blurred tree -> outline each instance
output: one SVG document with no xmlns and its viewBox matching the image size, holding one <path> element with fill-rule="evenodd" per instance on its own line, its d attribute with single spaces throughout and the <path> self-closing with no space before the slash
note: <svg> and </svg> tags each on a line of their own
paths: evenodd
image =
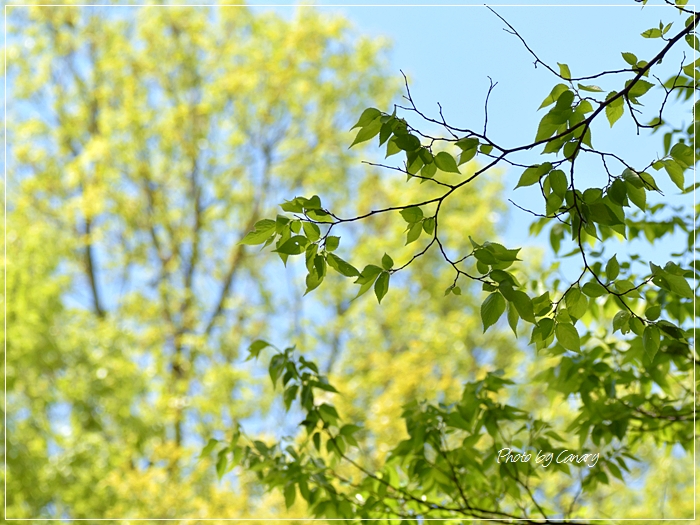
<svg viewBox="0 0 700 525">
<path fill-rule="evenodd" d="M 267 265 L 267 256 L 251 258 L 239 238 L 284 195 L 305 189 L 311 182 L 342 202 L 366 171 L 356 169 L 356 153 L 345 149 L 353 116 L 368 103 L 367 93 L 388 103 L 397 86 L 385 78 L 385 43 L 357 36 L 343 19 L 300 8 L 290 21 L 270 13 L 255 15 L 247 8 L 26 6 L 8 8 L 8 117 L 7 254 L 7 516 L 12 518 L 209 517 L 261 516 L 282 512 L 275 497 L 264 497 L 245 485 L 245 477 L 232 480 L 240 497 L 231 498 L 231 486 L 215 487 L 207 464 L 195 462 L 200 437 L 264 410 L 270 403 L 269 389 L 238 358 L 239 347 L 271 325 L 288 338 L 294 333 L 289 314 L 299 301 L 284 294 L 286 278 Z"/>
</svg>

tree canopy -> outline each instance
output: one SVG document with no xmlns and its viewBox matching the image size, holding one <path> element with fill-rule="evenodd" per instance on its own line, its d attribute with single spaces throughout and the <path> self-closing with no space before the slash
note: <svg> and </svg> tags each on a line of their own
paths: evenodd
<svg viewBox="0 0 700 525">
<path fill-rule="evenodd" d="M 571 518 L 691 518 L 695 426 L 696 210 L 676 205 L 674 195 L 694 193 L 697 69 L 697 12 L 678 0 L 663 11 L 663 21 L 639 35 L 657 45 L 651 56 L 618 49 L 620 68 L 580 74 L 565 64 L 548 64 L 497 8 L 488 8 L 553 83 L 529 121 L 513 124 L 531 130 L 531 141 L 508 145 L 488 128 L 492 82 L 481 121 L 454 123 L 441 110 L 435 115 L 416 104 L 408 78 L 389 73 L 384 42 L 358 35 L 343 18 L 300 7 L 290 19 L 241 7 L 12 7 L 8 11 L 7 333 L 7 518 L 89 518 L 338 518 L 421 523 L 426 519 L 563 522 Z M 532 218 L 531 233 L 548 239 L 550 254 L 503 241 L 493 214 L 513 205 Z M 631 160 L 598 137 L 629 119 L 639 135 L 657 134 L 661 153 Z M 526 205 L 506 202 L 502 183 L 504 171 L 520 173 L 515 190 L 537 196 Z M 683 238 L 671 260 L 656 260 L 656 247 Z M 677 122 L 667 114 L 672 103 L 684 104 L 687 121 Z M 678 60 L 678 70 L 666 79 L 661 64 Z M 389 160 L 361 163 L 379 151 Z"/>
</svg>

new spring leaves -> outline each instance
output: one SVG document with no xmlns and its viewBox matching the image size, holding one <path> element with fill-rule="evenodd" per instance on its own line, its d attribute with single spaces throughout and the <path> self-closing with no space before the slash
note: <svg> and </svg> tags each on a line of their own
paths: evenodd
<svg viewBox="0 0 700 525">
<path fill-rule="evenodd" d="M 597 85 L 579 83 L 566 64 L 559 64 L 559 73 L 554 72 L 563 82 L 556 84 L 539 108 L 548 110 L 537 127 L 534 142 L 513 148 L 502 147 L 482 133 L 450 127 L 443 121 L 430 120 L 415 108 L 407 108 L 427 120 L 444 126 L 450 135 L 439 140 L 450 145 L 445 151 L 434 150 L 435 139 L 426 136 L 396 114 L 368 107 L 352 129 L 360 128 L 351 146 L 377 138 L 379 146 L 385 148 L 387 158 L 403 152 L 403 168 L 395 168 L 407 175 L 407 182 L 432 183 L 446 189 L 442 195 L 417 202 L 375 210 L 346 220 L 323 208 L 319 197 L 298 197 L 281 205 L 283 210 L 295 215 L 263 220 L 242 240 L 243 244 L 275 244 L 275 250 L 285 263 L 290 255 L 306 255 L 306 294 L 321 285 L 329 266 L 345 277 L 351 277 L 359 287 L 358 297 L 373 288 L 380 303 L 388 291 L 391 276 L 434 247 L 455 271 L 455 277 L 445 294 L 461 295 L 460 277 L 480 282 L 488 295 L 480 308 L 484 332 L 507 312 L 508 323 L 516 335 L 520 319 L 532 325 L 530 342 L 539 348 L 548 347 L 556 340 L 560 348 L 578 352 L 588 336 L 581 338 L 575 324 L 590 311 L 597 314 L 604 301 L 618 309 L 612 329 L 640 336 L 647 356 L 653 360 L 660 345 L 661 336 L 682 340 L 683 330 L 644 305 L 653 304 L 659 293 L 648 286 L 650 282 L 676 301 L 691 300 L 694 294 L 686 279 L 694 274 L 671 262 L 662 267 L 651 263 L 647 275 L 635 275 L 628 261 L 619 262 L 616 257 L 590 262 L 603 252 L 587 254 L 584 246 L 616 236 L 626 239 L 638 213 L 647 210 L 647 192 L 661 192 L 651 171 L 664 172 L 681 191 L 687 192 L 684 173 L 696 162 L 694 149 L 681 138 L 673 144 L 673 132 L 665 137 L 665 154 L 639 170 L 622 161 L 619 172 L 612 172 L 604 161 L 609 180 L 605 186 L 584 188 L 575 178 L 576 158 L 583 153 L 605 159 L 615 156 L 593 149 L 591 126 L 603 114 L 612 128 L 626 112 L 638 128 L 654 128 L 662 124 L 663 107 L 647 124 L 641 122 L 637 107 L 655 84 L 648 80 L 653 67 L 658 64 L 673 44 L 684 37 L 691 47 L 698 48 L 697 38 L 690 32 L 697 22 L 697 15 L 689 17 L 685 29 L 672 38 L 666 38 L 671 23 L 645 32 L 642 37 L 663 39 L 664 46 L 650 61 L 640 60 L 632 52 L 621 53 L 626 68 L 615 72 L 630 75 L 616 90 L 606 92 Z M 441 205 L 449 196 L 514 153 L 540 146 L 548 160 L 524 169 L 516 188 L 538 185 L 545 204 L 537 229 L 552 221 L 551 245 L 557 252 L 565 233 L 573 242 L 582 259 L 583 272 L 556 297 L 532 284 L 529 294 L 526 285 L 519 282 L 511 268 L 518 260 L 518 249 L 509 249 L 495 242 L 478 242 L 470 237 L 472 250 L 453 261 L 443 248 L 439 232 Z M 387 253 L 360 271 L 335 253 L 341 239 L 331 234 L 337 226 L 381 213 L 393 214 L 406 224 L 406 245 L 426 239 L 410 260 L 397 267 Z M 666 91 L 664 104 L 674 90 L 693 86 L 692 79 L 679 75 L 656 87 Z M 462 175 L 460 167 L 480 155 L 484 167 L 456 182 L 446 182 Z M 681 68 L 684 75 L 694 75 L 700 61 Z M 687 133 L 694 132 L 695 121 Z"/>
</svg>

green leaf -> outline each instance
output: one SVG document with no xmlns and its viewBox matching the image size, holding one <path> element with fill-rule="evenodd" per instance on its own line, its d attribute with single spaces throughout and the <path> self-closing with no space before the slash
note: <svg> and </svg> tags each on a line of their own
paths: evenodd
<svg viewBox="0 0 700 525">
<path fill-rule="evenodd" d="M 616 258 L 616 255 L 612 255 L 614 256 L 607 262 L 606 267 L 606 274 L 607 278 L 611 281 L 616 279 L 619 274 L 619 268 L 620 270 L 619 264 Z"/>
<path fill-rule="evenodd" d="M 297 198 L 290 201 L 285 201 L 284 203 L 280 204 L 280 208 L 285 211 L 292 213 L 303 213 L 303 208 L 301 204 Z M 278 220 L 279 218 L 281 216 L 278 216 Z"/>
<path fill-rule="evenodd" d="M 406 245 L 407 245 L 417 240 L 420 236 L 423 230 L 422 222 L 416 222 L 411 225 L 408 231 Z"/>
<path fill-rule="evenodd" d="M 388 291 L 389 286 L 390 276 L 389 272 L 383 271 L 379 276 L 376 281 L 374 287 L 375 294 L 377 298 L 379 303 L 381 303 L 381 301 Z"/>
<path fill-rule="evenodd" d="M 401 150 L 405 151 L 410 152 L 418 150 L 421 146 L 420 139 L 415 136 L 410 134 L 395 136 L 395 145 Z"/>
<path fill-rule="evenodd" d="M 549 175 L 549 180 L 551 189 L 554 193 L 564 199 L 568 186 L 568 180 L 565 174 L 562 170 L 553 170 Z"/>
<path fill-rule="evenodd" d="M 381 119 L 377 118 L 365 126 L 359 131 L 350 147 L 350 148 L 357 144 L 364 142 L 371 139 L 378 134 L 381 128 L 382 124 Z"/>
<path fill-rule="evenodd" d="M 423 222 L 423 230 L 424 230 L 426 234 L 431 235 L 433 234 L 435 225 L 435 217 L 428 217 L 430 218 L 426 218 Z"/>
<path fill-rule="evenodd" d="M 401 150 L 396 143 L 397 136 L 393 136 L 387 143 L 387 152 L 385 156 L 385 158 L 387 158 L 400 152 Z"/>
<path fill-rule="evenodd" d="M 283 399 L 286 411 L 289 411 L 293 402 L 296 397 L 299 388 L 298 385 L 292 385 L 284 391 Z"/>
<path fill-rule="evenodd" d="M 339 273 L 347 277 L 355 277 L 360 276 L 360 272 L 356 268 L 339 257 L 333 253 L 328 253 L 327 258 L 328 265 L 335 269 Z"/>
<path fill-rule="evenodd" d="M 506 301 L 500 293 L 496 292 L 489 295 L 481 306 L 481 314 L 484 333 L 491 326 L 496 323 L 505 310 L 506 306 Z"/>
<path fill-rule="evenodd" d="M 212 438 L 210 438 L 200 454 L 200 459 L 205 457 L 209 455 L 219 442 L 219 440 Z"/>
<path fill-rule="evenodd" d="M 631 88 L 628 93 L 629 96 L 635 98 L 640 97 L 646 93 L 650 89 L 655 85 L 651 83 L 642 79 L 638 79 Z"/>
<path fill-rule="evenodd" d="M 400 213 L 405 221 L 410 224 L 415 223 L 423 219 L 424 215 L 420 207 L 412 206 L 401 210 Z"/>
<path fill-rule="evenodd" d="M 528 295 L 524 292 L 517 290 L 513 292 L 512 301 L 516 308 L 520 317 L 526 321 L 531 323 L 535 323 L 535 318 L 533 302 Z"/>
<path fill-rule="evenodd" d="M 659 29 L 655 28 L 651 28 L 641 33 L 641 36 L 645 38 L 658 38 L 662 36 L 662 31 Z"/>
<path fill-rule="evenodd" d="M 623 97 L 620 97 L 605 106 L 605 111 L 606 115 L 611 127 L 621 118 L 624 112 L 624 102 Z M 617 91 L 611 91 L 606 98 L 606 101 L 612 98 L 617 95 Z"/>
<path fill-rule="evenodd" d="M 296 255 L 300 254 L 304 252 L 308 242 L 307 238 L 301 235 L 295 235 L 288 240 L 275 250 L 274 251 L 281 254 L 292 255 Z"/>
<path fill-rule="evenodd" d="M 653 305 L 648 307 L 645 311 L 645 315 L 649 321 L 656 321 L 659 317 L 661 312 L 661 308 L 660 305 Z"/>
<path fill-rule="evenodd" d="M 627 195 L 630 201 L 643 211 L 645 211 L 646 207 L 646 191 L 643 187 L 639 187 L 635 186 L 632 182 L 626 181 L 626 189 Z"/>
<path fill-rule="evenodd" d="M 364 127 L 368 124 L 372 122 L 382 114 L 378 109 L 374 108 L 368 108 L 363 111 L 361 116 L 355 125 L 350 130 L 360 127 Z"/>
<path fill-rule="evenodd" d="M 293 482 L 289 482 L 284 488 L 285 505 L 287 509 L 291 508 L 295 501 L 296 495 L 296 488 Z"/>
<path fill-rule="evenodd" d="M 593 92 L 603 92 L 603 89 L 596 85 L 587 85 L 577 84 L 578 88 L 584 91 Z"/>
<path fill-rule="evenodd" d="M 325 247 L 326 251 L 331 252 L 337 249 L 339 245 L 340 239 L 339 237 L 335 236 L 328 236 L 325 241 Z"/>
<path fill-rule="evenodd" d="M 303 229 L 306 236 L 310 242 L 316 242 L 320 237 L 320 228 L 314 223 L 304 221 L 303 224 Z"/>
<path fill-rule="evenodd" d="M 463 164 L 471 160 L 476 156 L 477 152 L 477 148 L 475 146 L 474 148 L 466 150 L 463 151 L 460 155 L 459 159 L 458 166 Z"/>
<path fill-rule="evenodd" d="M 227 449 L 223 449 L 218 453 L 218 457 L 216 465 L 216 471 L 219 479 L 221 479 L 225 473 L 228 462 L 227 457 Z"/>
<path fill-rule="evenodd" d="M 585 296 L 581 293 L 580 289 L 575 287 L 570 289 L 565 296 L 565 301 L 567 310 L 572 317 L 579 319 L 585 314 L 588 306 L 588 302 Z"/>
<path fill-rule="evenodd" d="M 625 334 L 630 330 L 628 324 L 630 320 L 630 314 L 627 310 L 622 310 L 615 315 L 613 319 L 613 331 L 621 330 L 622 333 Z"/>
<path fill-rule="evenodd" d="M 538 109 L 541 109 L 545 107 L 555 103 L 558 99 L 561 94 L 569 89 L 567 85 L 563 84 L 557 84 L 552 90 L 548 96 L 544 100 Z"/>
<path fill-rule="evenodd" d="M 683 168 L 674 160 L 668 159 L 663 161 L 664 168 L 672 182 L 678 187 L 682 190 L 684 189 L 684 177 Z"/>
<path fill-rule="evenodd" d="M 646 353 L 653 362 L 654 358 L 660 346 L 660 332 L 658 327 L 654 325 L 647 325 L 644 329 L 642 337 L 643 346 Z"/>
<path fill-rule="evenodd" d="M 560 63 L 557 63 L 559 67 L 561 77 L 562 77 L 567 80 L 571 80 L 571 74 L 568 65 Z"/>
<path fill-rule="evenodd" d="M 455 160 L 453 156 L 446 152 L 439 152 L 435 157 L 434 161 L 437 166 L 441 171 L 445 172 L 460 173 Z"/>
<path fill-rule="evenodd" d="M 324 281 L 324 276 L 318 273 L 315 268 L 311 271 L 309 271 L 305 280 L 306 288 L 304 295 L 308 294 L 319 286 Z"/>
<path fill-rule="evenodd" d="M 253 245 L 264 244 L 276 231 L 276 221 L 268 219 L 263 219 L 263 220 L 256 222 L 254 226 L 254 230 L 248 233 L 238 244 Z"/>
<path fill-rule="evenodd" d="M 493 149 L 493 145 L 491 144 L 483 144 L 479 147 L 479 151 L 485 155 L 486 155 L 490 154 Z"/>
<path fill-rule="evenodd" d="M 422 169 L 421 170 L 421 176 L 426 178 L 431 179 L 433 178 L 437 171 L 437 167 L 435 163 L 433 161 L 432 163 L 424 165 Z"/>
<path fill-rule="evenodd" d="M 272 346 L 271 344 L 263 340 L 255 340 L 250 346 L 248 350 L 249 354 L 247 360 L 254 358 L 257 358 L 262 350 L 267 347 Z"/>
<path fill-rule="evenodd" d="M 557 323 L 555 330 L 556 337 L 560 344 L 565 348 L 573 351 L 580 352 L 580 338 L 578 333 L 573 324 L 564 322 L 565 323 Z"/>
<path fill-rule="evenodd" d="M 516 308 L 512 302 L 508 302 L 508 308 L 507 315 L 508 323 L 512 330 L 515 336 L 517 337 L 517 328 L 518 322 L 520 317 Z"/>
<path fill-rule="evenodd" d="M 593 298 L 602 296 L 606 294 L 607 292 L 604 287 L 599 284 L 598 282 L 594 281 L 590 281 L 582 286 L 582 290 L 584 294 L 588 296 Z"/>
<path fill-rule="evenodd" d="M 382 258 L 382 266 L 385 270 L 389 270 L 393 268 L 394 262 L 392 258 L 387 254 L 385 253 Z"/>
<path fill-rule="evenodd" d="M 514 189 L 516 189 L 519 187 L 523 187 L 532 185 L 538 182 L 540 178 L 551 170 L 552 166 L 550 162 L 546 162 L 539 165 L 535 165 L 531 166 L 524 171 L 520 178 L 518 183 Z"/>
<path fill-rule="evenodd" d="M 638 61 L 637 57 L 632 53 L 626 52 L 622 52 L 622 56 L 625 61 L 626 62 L 630 65 L 635 67 Z"/>
<path fill-rule="evenodd" d="M 693 151 L 691 147 L 683 143 L 679 142 L 671 148 L 670 153 L 671 157 L 679 164 L 681 168 L 688 168 L 694 165 L 694 158 Z"/>
</svg>

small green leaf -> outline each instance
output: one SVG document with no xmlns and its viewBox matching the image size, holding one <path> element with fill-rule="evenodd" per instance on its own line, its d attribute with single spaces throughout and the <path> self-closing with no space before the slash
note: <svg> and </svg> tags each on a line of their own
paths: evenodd
<svg viewBox="0 0 700 525">
<path fill-rule="evenodd" d="M 513 299 L 512 301 L 516 308 L 520 317 L 526 321 L 531 323 L 535 323 L 534 305 L 529 296 L 524 292 L 517 290 L 513 294 Z"/>
<path fill-rule="evenodd" d="M 228 462 L 227 457 L 227 449 L 223 449 L 218 453 L 218 457 L 216 465 L 216 471 L 219 479 L 221 479 L 225 473 Z"/>
<path fill-rule="evenodd" d="M 643 211 L 645 211 L 646 207 L 646 191 L 643 187 L 639 187 L 635 186 L 633 182 L 626 181 L 626 189 L 627 195 L 630 201 Z"/>
<path fill-rule="evenodd" d="M 519 319 L 519 315 L 517 310 L 513 303 L 509 301 L 508 306 L 507 317 L 509 326 L 510 326 L 515 336 L 517 337 L 517 327 Z"/>
<path fill-rule="evenodd" d="M 250 346 L 248 350 L 249 356 L 247 359 L 257 358 L 262 350 L 267 347 L 272 346 L 271 344 L 263 340 L 255 340 Z"/>
<path fill-rule="evenodd" d="M 339 257 L 332 253 L 328 253 L 327 259 L 328 265 L 335 269 L 339 273 L 347 277 L 355 277 L 360 276 L 360 272 L 356 268 Z"/>
<path fill-rule="evenodd" d="M 300 254 L 304 252 L 308 242 L 307 238 L 301 235 L 295 235 L 289 239 L 274 251 L 281 254 L 292 255 L 296 255 Z"/>
<path fill-rule="evenodd" d="M 647 325 L 644 329 L 642 337 L 643 346 L 646 353 L 653 362 L 654 358 L 660 346 L 660 332 L 658 327 L 654 325 Z"/>
<path fill-rule="evenodd" d="M 394 262 L 392 258 L 387 254 L 385 253 L 382 258 L 382 266 L 385 270 L 389 270 L 393 268 Z"/>
<path fill-rule="evenodd" d="M 304 233 L 305 233 L 310 242 L 316 242 L 320 237 L 320 230 L 318 226 L 314 223 L 304 221 L 303 224 Z"/>
<path fill-rule="evenodd" d="M 673 159 L 679 164 L 682 169 L 691 167 L 694 163 L 694 157 L 692 147 L 680 142 L 673 146 L 670 150 L 670 154 Z"/>
<path fill-rule="evenodd" d="M 596 85 L 586 85 L 578 84 L 578 88 L 584 91 L 593 92 L 601 92 L 604 90 L 603 89 Z"/>
<path fill-rule="evenodd" d="M 264 244 L 276 231 L 276 221 L 268 219 L 264 219 L 255 223 L 254 230 L 248 233 L 238 244 L 253 245 Z"/>
<path fill-rule="evenodd" d="M 500 293 L 496 292 L 489 295 L 481 306 L 481 314 L 484 333 L 491 326 L 496 323 L 505 310 L 506 306 L 506 301 Z"/>
<path fill-rule="evenodd" d="M 661 312 L 661 308 L 660 305 L 653 305 L 648 307 L 645 311 L 645 315 L 649 321 L 656 321 L 659 317 Z"/>
<path fill-rule="evenodd" d="M 607 292 L 604 287 L 599 284 L 598 282 L 594 281 L 590 281 L 582 286 L 582 290 L 584 294 L 590 297 L 599 297 L 606 294 Z"/>
<path fill-rule="evenodd" d="M 630 89 L 628 93 L 629 97 L 635 98 L 635 99 L 642 96 L 655 85 L 651 83 L 642 79 L 638 79 Z"/>
<path fill-rule="evenodd" d="M 453 156 L 446 152 L 439 152 L 434 159 L 435 163 L 440 170 L 444 172 L 460 173 L 455 160 Z"/>
<path fill-rule="evenodd" d="M 520 178 L 518 183 L 514 189 L 516 189 L 519 187 L 523 187 L 532 185 L 538 182 L 540 178 L 551 170 L 552 166 L 550 162 L 546 162 L 539 165 L 535 165 L 531 166 L 524 171 Z"/>
<path fill-rule="evenodd" d="M 423 230 L 422 222 L 416 222 L 411 225 L 408 231 L 406 245 L 407 245 L 417 240 L 420 236 Z"/>
<path fill-rule="evenodd" d="M 585 314 L 588 306 L 588 302 L 585 296 L 581 293 L 580 289 L 575 287 L 570 289 L 565 296 L 565 301 L 567 310 L 572 317 L 579 319 Z"/>
<path fill-rule="evenodd" d="M 428 217 L 430 218 L 426 218 L 423 222 L 423 230 L 424 230 L 426 234 L 431 235 L 433 234 L 435 225 L 435 217 Z"/>
<path fill-rule="evenodd" d="M 618 312 L 613 319 L 613 331 L 621 330 L 622 333 L 625 334 L 629 332 L 630 312 L 622 310 Z"/>
<path fill-rule="evenodd" d="M 405 221 L 410 224 L 415 223 L 423 219 L 424 215 L 420 207 L 412 206 L 401 210 L 400 213 Z"/>
<path fill-rule="evenodd" d="M 339 237 L 335 236 L 328 236 L 325 241 L 325 249 L 329 252 L 331 252 L 337 249 L 339 245 L 340 239 Z"/>
<path fill-rule="evenodd" d="M 672 182 L 678 187 L 682 190 L 684 189 L 684 177 L 683 168 L 676 161 L 671 159 L 668 159 L 663 161 L 664 168 Z"/>
<path fill-rule="evenodd" d="M 388 291 L 389 286 L 390 276 L 389 272 L 385 271 L 379 274 L 374 286 L 374 291 L 379 303 L 380 303 Z"/>
<path fill-rule="evenodd" d="M 212 438 L 210 438 L 200 454 L 200 458 L 202 458 L 208 456 L 216 446 L 219 442 L 219 440 Z"/>
<path fill-rule="evenodd" d="M 580 338 L 578 333 L 573 324 L 564 322 L 556 324 L 555 333 L 558 341 L 563 347 L 569 350 L 580 352 Z"/>
<path fill-rule="evenodd" d="M 571 80 L 571 74 L 568 65 L 560 63 L 557 63 L 559 67 L 561 77 L 562 77 L 567 80 Z"/>
<path fill-rule="evenodd" d="M 626 52 L 622 52 L 622 56 L 625 61 L 626 62 L 630 65 L 635 67 L 638 61 L 637 57 L 632 53 Z"/>
<path fill-rule="evenodd" d="M 606 105 L 605 110 L 606 115 L 611 127 L 621 118 L 624 112 L 624 102 L 623 97 L 619 97 Z M 609 100 L 617 95 L 617 91 L 611 91 L 606 98 L 606 101 Z"/>
<path fill-rule="evenodd" d="M 616 258 L 616 255 L 612 255 L 614 256 L 607 262 L 606 267 L 606 274 L 607 278 L 611 281 L 616 279 L 619 274 L 619 268 L 620 270 L 619 264 Z"/>
<path fill-rule="evenodd" d="M 415 136 L 410 134 L 395 136 L 395 142 L 396 146 L 400 149 L 408 152 L 412 152 L 418 150 L 421 146 L 420 139 Z"/>
<path fill-rule="evenodd" d="M 541 105 L 538 109 L 541 109 L 545 107 L 555 103 L 558 99 L 561 94 L 568 90 L 568 86 L 564 84 L 557 84 L 552 90 L 548 96 L 544 100 Z"/>
<path fill-rule="evenodd" d="M 565 174 L 562 170 L 553 170 L 549 175 L 550 186 L 553 192 L 562 198 L 565 196 L 568 185 L 568 180 Z"/>
<path fill-rule="evenodd" d="M 382 124 L 381 120 L 378 118 L 375 119 L 361 129 L 356 136 L 356 137 L 350 147 L 350 148 L 357 144 L 364 142 L 371 139 L 378 134 L 381 128 Z"/>
<path fill-rule="evenodd" d="M 289 482 L 284 488 L 285 505 L 287 509 L 291 508 L 295 501 L 296 495 L 296 490 L 295 486 L 293 482 Z"/>
<path fill-rule="evenodd" d="M 655 28 L 651 28 L 641 33 L 641 36 L 645 38 L 657 38 L 661 37 L 663 33 L 660 29 Z"/>
<path fill-rule="evenodd" d="M 364 127 L 368 124 L 375 120 L 375 119 L 381 115 L 381 113 L 378 109 L 374 108 L 368 108 L 363 111 L 361 116 L 355 125 L 350 130 L 360 127 Z"/>
</svg>

